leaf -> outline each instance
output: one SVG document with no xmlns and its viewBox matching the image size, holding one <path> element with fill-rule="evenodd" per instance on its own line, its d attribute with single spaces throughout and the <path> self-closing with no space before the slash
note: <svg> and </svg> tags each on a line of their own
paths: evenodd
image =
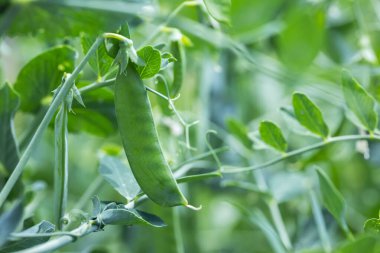
<svg viewBox="0 0 380 253">
<path fill-rule="evenodd" d="M 0 86 L 0 161 L 8 172 L 10 174 L 16 166 L 18 162 L 19 158 L 19 153 L 16 141 L 15 132 L 13 121 L 15 113 L 19 105 L 19 99 L 17 95 L 11 87 L 7 84 Z"/>
<path fill-rule="evenodd" d="M 374 109 L 375 105 L 375 101 L 372 96 L 370 96 L 364 88 L 353 78 L 349 72 L 344 70 L 342 73 L 342 84 L 343 94 L 348 108 L 354 113 L 361 123 L 366 130 L 372 132 L 376 129 L 378 121 L 378 117 Z"/>
<path fill-rule="evenodd" d="M 107 53 L 106 48 L 104 43 L 102 43 L 98 48 L 96 52 L 89 60 L 89 64 L 95 72 L 97 74 L 98 80 L 102 80 L 100 79 L 107 74 L 112 65 L 113 60 Z M 82 34 L 81 39 L 81 43 L 84 55 L 85 54 L 86 54 L 94 41 L 95 41 L 96 37 L 92 37 L 86 34 Z"/>
<path fill-rule="evenodd" d="M 346 243 L 342 246 L 337 249 L 336 252 L 339 253 L 355 253 L 374 252 L 379 252 L 380 248 L 378 241 L 380 240 L 375 237 L 367 235 L 364 235 L 354 241 L 350 241 Z"/>
<path fill-rule="evenodd" d="M 41 106 L 41 102 L 46 96 L 50 96 L 52 91 L 60 85 L 64 72 L 69 73 L 73 71 L 76 57 L 76 52 L 73 48 L 66 46 L 58 46 L 42 53 L 27 63 L 21 70 L 17 78 L 14 88 L 19 94 L 21 98 L 21 110 L 29 112 L 36 112 Z"/>
<path fill-rule="evenodd" d="M 207 10 L 212 17 L 218 21 L 223 23 L 230 24 L 231 1 L 232 0 L 204 0 Z"/>
<path fill-rule="evenodd" d="M 379 234 L 380 232 L 380 219 L 376 218 L 371 218 L 366 221 L 364 225 L 364 231 L 368 232 L 377 233 Z"/>
<path fill-rule="evenodd" d="M 106 51 L 107 55 L 108 55 L 112 58 L 116 58 L 119 52 L 121 44 L 120 40 L 113 38 L 107 38 L 104 40 L 104 44 Z M 128 23 L 125 23 L 125 24 L 121 26 L 117 29 L 116 33 L 121 35 L 127 38 L 130 38 L 130 34 L 129 27 Z"/>
<path fill-rule="evenodd" d="M 328 127 L 324 121 L 322 114 L 320 110 L 305 94 L 299 93 L 293 93 L 293 106 L 295 115 L 300 124 L 306 128 L 311 132 L 325 139 L 329 136 L 329 131 Z"/>
<path fill-rule="evenodd" d="M 18 251 L 29 248 L 34 246 L 45 242 L 49 240 L 50 237 L 46 236 L 42 236 L 44 237 L 23 238 L 12 241 L 8 243 L 0 249 L 0 253 L 2 253 Z M 17 233 L 17 237 L 22 237 L 24 235 L 28 235 L 35 234 L 37 235 L 41 233 L 49 233 L 54 232 L 55 228 L 55 226 L 51 223 L 47 221 L 43 221 L 21 232 Z"/>
<path fill-rule="evenodd" d="M 344 231 L 348 232 L 348 227 L 345 218 L 346 204 L 344 199 L 340 192 L 336 188 L 328 177 L 321 169 L 317 168 L 316 170 L 318 175 L 320 192 L 322 197 L 323 204 L 327 209 L 334 217 L 338 223 Z"/>
<path fill-rule="evenodd" d="M 160 51 L 156 49 L 151 46 L 146 46 L 139 50 L 138 51 L 137 53 L 140 58 L 145 61 L 145 66 L 137 66 L 136 69 L 142 79 L 145 79 L 150 78 L 154 76 L 160 71 L 161 63 L 161 55 Z"/>
<path fill-rule="evenodd" d="M 287 148 L 287 143 L 284 137 L 280 128 L 275 124 L 269 121 L 262 121 L 260 124 L 259 129 L 260 135 L 262 140 L 267 144 L 273 148 L 281 152 L 286 152 Z"/>
<path fill-rule="evenodd" d="M 227 128 L 243 145 L 249 149 L 253 148 L 252 147 L 253 142 L 252 141 L 248 136 L 248 130 L 244 124 L 237 120 L 233 118 L 227 118 L 226 120 L 226 124 Z"/>
<path fill-rule="evenodd" d="M 124 208 L 122 209 L 108 209 L 104 211 L 99 215 L 100 219 L 104 225 L 124 225 L 128 226 L 137 225 L 147 225 L 155 227 L 161 227 L 166 226 L 164 222 L 158 217 L 154 215 L 141 211 L 134 209 L 128 209 Z"/>
<path fill-rule="evenodd" d="M 139 21 L 136 15 L 143 17 L 146 15 L 144 9 L 148 7 L 155 10 L 154 5 L 141 1 L 132 3 L 127 1 L 108 1 L 86 0 L 81 1 L 73 0 L 57 0 L 53 1 L 40 1 L 36 2 L 32 1 L 27 3 L 19 4 L 10 7 L 8 13 L 13 12 L 12 18 L 18 22 L 10 22 L 8 32 L 11 35 L 27 35 L 25 34 L 38 35 L 45 39 L 52 39 L 79 36 L 82 31 L 92 35 L 97 35 L 105 31 L 112 31 L 116 30 L 118 26 L 126 21 Z M 0 22 L 2 20 L 0 15 Z"/>
<path fill-rule="evenodd" d="M 117 191 L 129 201 L 133 200 L 139 192 L 140 188 L 134 177 L 130 168 L 127 163 L 120 159 L 119 158 L 103 154 L 100 159 L 100 168 L 99 166 L 100 173 L 113 188 Z"/>
<path fill-rule="evenodd" d="M 301 71 L 309 66 L 317 55 L 323 45 L 325 29 L 325 12 L 321 9 L 315 8 L 311 11 L 301 7 L 297 7 L 297 9 L 288 13 L 287 17 L 285 17 L 286 25 L 285 29 L 278 35 L 278 45 L 279 55 L 285 66 L 297 71 Z"/>
<path fill-rule="evenodd" d="M 10 210 L 4 213 L 0 216 L 0 246 L 1 246 L 7 241 L 8 237 L 17 227 L 20 222 L 21 222 L 23 213 L 23 206 L 21 201 L 17 201 Z"/>
</svg>

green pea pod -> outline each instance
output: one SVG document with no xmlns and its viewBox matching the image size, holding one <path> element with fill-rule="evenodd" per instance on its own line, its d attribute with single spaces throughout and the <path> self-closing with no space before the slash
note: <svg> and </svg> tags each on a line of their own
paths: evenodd
<svg viewBox="0 0 380 253">
<path fill-rule="evenodd" d="M 185 71 L 185 56 L 183 46 L 180 40 L 176 40 L 171 42 L 171 51 L 172 55 L 178 60 L 174 62 L 173 71 L 173 82 L 171 88 L 170 94 L 172 98 L 176 97 L 179 93 L 182 87 L 184 73 Z"/>
<path fill-rule="evenodd" d="M 144 84 L 136 71 L 130 63 L 127 68 L 127 73 L 120 71 L 116 78 L 115 87 L 115 107 L 118 124 L 124 148 L 126 154 L 132 171 L 137 182 L 150 199 L 162 206 L 169 206 L 188 205 L 187 201 L 179 189 L 174 177 L 164 156 L 159 142 L 157 133 L 153 118 L 150 104 Z"/>
</svg>

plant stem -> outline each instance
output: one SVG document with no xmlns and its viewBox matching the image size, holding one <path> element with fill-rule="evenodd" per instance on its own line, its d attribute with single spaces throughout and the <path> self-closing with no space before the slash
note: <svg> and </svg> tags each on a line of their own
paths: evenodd
<svg viewBox="0 0 380 253">
<path fill-rule="evenodd" d="M 76 240 L 77 238 L 85 236 L 89 234 L 98 230 L 99 228 L 98 226 L 93 224 L 90 222 L 83 224 L 70 232 L 70 235 L 64 235 L 60 237 L 38 245 L 27 249 L 15 252 L 16 253 L 33 253 L 50 252 L 60 248 Z"/>
<path fill-rule="evenodd" d="M 89 50 L 77 67 L 75 69 L 72 74 L 68 77 L 55 97 L 36 131 L 34 135 L 21 157 L 16 167 L 0 193 L 0 207 L 3 205 L 7 197 L 14 186 L 18 179 L 21 175 L 23 170 L 27 163 L 32 153 L 36 148 L 38 144 L 42 137 L 45 130 L 48 126 L 56 111 L 60 105 L 67 95 L 69 91 L 73 85 L 75 80 L 81 71 L 85 66 L 89 59 L 96 51 L 105 38 L 99 37 L 94 43 Z"/>
<path fill-rule="evenodd" d="M 80 93 L 83 94 L 100 88 L 109 86 L 113 85 L 116 79 L 117 78 L 111 78 L 113 79 L 104 80 L 106 81 L 96 82 L 92 83 L 79 89 Z"/>
<path fill-rule="evenodd" d="M 325 141 L 321 142 L 305 147 L 287 153 L 282 156 L 261 164 L 246 167 L 228 166 L 222 166 L 222 173 L 238 173 L 265 168 L 298 155 L 317 149 L 322 148 L 328 145 L 333 143 L 349 141 L 368 140 L 373 140 L 380 141 L 380 136 L 374 135 L 347 135 L 343 136 L 334 137 L 330 138 Z"/>
<path fill-rule="evenodd" d="M 324 251 L 328 253 L 332 251 L 331 243 L 329 239 L 328 233 L 326 227 L 321 210 L 321 208 L 318 201 L 315 193 L 313 189 L 310 189 L 309 193 L 312 209 L 313 214 L 318 231 Z"/>
<path fill-rule="evenodd" d="M 176 248 L 176 252 L 179 253 L 185 253 L 183 239 L 183 237 L 181 229 L 181 225 L 179 209 L 177 208 L 172 208 L 172 213 L 173 227 L 175 240 Z"/>
</svg>

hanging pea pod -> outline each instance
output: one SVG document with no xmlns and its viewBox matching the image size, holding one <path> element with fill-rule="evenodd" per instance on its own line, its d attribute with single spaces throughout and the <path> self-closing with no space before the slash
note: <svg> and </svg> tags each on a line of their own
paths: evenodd
<svg viewBox="0 0 380 253">
<path fill-rule="evenodd" d="M 183 78 L 185 71 L 186 60 L 183 47 L 181 40 L 175 40 L 171 42 L 171 52 L 173 56 L 177 59 L 173 66 L 173 82 L 171 88 L 170 94 L 172 98 L 176 97 L 179 93 L 182 87 L 183 82 Z"/>
<path fill-rule="evenodd" d="M 115 107 L 118 124 L 124 148 L 126 154 L 132 171 L 136 179 L 142 190 L 146 193 L 148 197 L 161 206 L 169 206 L 188 205 L 187 201 L 179 189 L 174 177 L 164 156 L 159 142 L 157 133 L 153 118 L 150 104 L 145 87 L 139 75 L 131 63 L 127 68 L 127 73 L 120 71 L 116 78 L 115 87 Z"/>
</svg>

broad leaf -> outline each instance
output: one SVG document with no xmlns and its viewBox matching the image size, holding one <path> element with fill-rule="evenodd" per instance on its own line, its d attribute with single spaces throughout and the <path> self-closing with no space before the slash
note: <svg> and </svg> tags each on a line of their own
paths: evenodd
<svg viewBox="0 0 380 253">
<path fill-rule="evenodd" d="M 210 15 L 215 19 L 220 22 L 230 24 L 231 0 L 204 0 L 205 5 Z"/>
<path fill-rule="evenodd" d="M 101 174 L 111 186 L 129 201 L 130 201 L 136 197 L 140 190 L 139 186 L 135 179 L 129 166 L 126 162 L 117 157 L 106 155 L 102 155 L 100 159 L 100 165 L 99 169 Z"/>
<path fill-rule="evenodd" d="M 287 148 L 287 143 L 284 137 L 280 128 L 275 124 L 269 121 L 262 121 L 260 124 L 259 129 L 260 135 L 262 140 L 267 144 L 273 148 L 281 152 L 286 152 Z"/>
<path fill-rule="evenodd" d="M 353 241 L 350 241 L 346 243 L 342 246 L 337 249 L 336 252 L 341 253 L 350 253 L 379 252 L 380 248 L 379 239 L 375 237 L 367 235 L 364 235 Z"/>
<path fill-rule="evenodd" d="M 29 112 L 35 112 L 40 108 L 42 100 L 46 97 L 52 95 L 52 91 L 60 85 L 64 72 L 69 73 L 73 71 L 76 57 L 76 53 L 75 50 L 67 46 L 60 46 L 51 49 L 37 56 L 25 65 L 21 70 L 18 76 L 14 87 L 21 97 L 21 110 Z"/>
<path fill-rule="evenodd" d="M 378 121 L 378 117 L 374 109 L 375 105 L 375 101 L 372 96 L 370 96 L 362 86 L 351 76 L 349 72 L 343 70 L 342 75 L 342 83 L 343 93 L 347 106 L 356 116 L 365 129 L 372 132 L 376 129 Z"/>
<path fill-rule="evenodd" d="M 137 225 L 147 225 L 155 227 L 161 227 L 166 226 L 164 222 L 158 217 L 154 215 L 148 213 L 133 209 L 121 208 L 115 209 L 108 209 L 104 211 L 99 215 L 100 219 L 104 225 L 124 225 L 128 226 Z"/>
<path fill-rule="evenodd" d="M 105 45 L 103 42 L 98 48 L 96 52 L 89 60 L 89 64 L 95 72 L 97 75 L 99 81 L 105 74 L 107 74 L 112 65 L 113 60 L 112 58 L 108 56 Z M 90 36 L 86 34 L 82 34 L 81 39 L 81 43 L 84 55 L 85 54 L 86 54 L 96 38 Z"/>
<path fill-rule="evenodd" d="M 15 130 L 13 125 L 13 121 L 14 115 L 19 105 L 19 98 L 9 85 L 5 84 L 0 87 L 0 162 L 10 174 L 17 164 L 19 159 L 18 156 L 19 153 L 16 141 L 15 134 Z"/>
<path fill-rule="evenodd" d="M 285 17 L 286 25 L 285 29 L 281 32 L 278 38 L 278 45 L 279 55 L 285 65 L 296 71 L 303 70 L 309 66 L 317 55 L 324 41 L 325 23 L 325 12 L 316 8 L 312 11 L 307 11 L 303 8 L 297 8 L 297 9 L 288 13 L 287 17 Z"/>
<path fill-rule="evenodd" d="M 229 118 L 227 119 L 226 120 L 226 125 L 228 129 L 243 145 L 249 149 L 253 148 L 252 147 L 253 142 L 252 141 L 248 136 L 248 130 L 244 124 L 237 120 L 233 118 Z"/>
<path fill-rule="evenodd" d="M 137 68 L 136 69 L 142 79 L 145 79 L 150 78 L 154 76 L 160 71 L 161 65 L 161 55 L 160 51 L 156 49 L 151 46 L 146 46 L 139 50 L 137 53 L 140 58 L 145 61 L 145 66 L 137 66 Z"/>
<path fill-rule="evenodd" d="M 328 127 L 324 121 L 323 116 L 320 110 L 305 94 L 299 93 L 293 93 L 293 106 L 295 115 L 297 119 L 300 123 L 302 125 L 306 128 L 311 132 L 322 137 L 324 139 L 328 137 L 329 131 Z"/>
<path fill-rule="evenodd" d="M 327 209 L 334 217 L 343 230 L 348 231 L 348 226 L 347 226 L 345 217 L 346 205 L 344 198 L 325 173 L 321 169 L 317 168 L 316 170 L 318 175 L 319 181 L 319 186 L 323 204 Z"/>
<path fill-rule="evenodd" d="M 367 232 L 380 233 L 380 219 L 376 218 L 371 218 L 366 221 L 364 225 L 364 230 Z"/>
<path fill-rule="evenodd" d="M 34 246 L 45 242 L 49 240 L 50 237 L 46 236 L 40 237 L 26 238 L 22 238 L 23 235 L 28 235 L 35 234 L 36 236 L 41 233 L 49 233 L 54 232 L 55 228 L 55 226 L 51 223 L 47 221 L 43 221 L 21 232 L 17 233 L 17 237 L 21 237 L 21 238 L 14 241 L 12 241 L 8 243 L 0 249 L 0 253 L 2 253 L 18 251 L 29 248 Z"/>
<path fill-rule="evenodd" d="M 23 213 L 23 206 L 21 201 L 17 201 L 11 209 L 0 216 L 0 246 L 1 246 L 7 241 L 8 237 L 17 227 L 20 222 L 21 222 Z"/>
</svg>

